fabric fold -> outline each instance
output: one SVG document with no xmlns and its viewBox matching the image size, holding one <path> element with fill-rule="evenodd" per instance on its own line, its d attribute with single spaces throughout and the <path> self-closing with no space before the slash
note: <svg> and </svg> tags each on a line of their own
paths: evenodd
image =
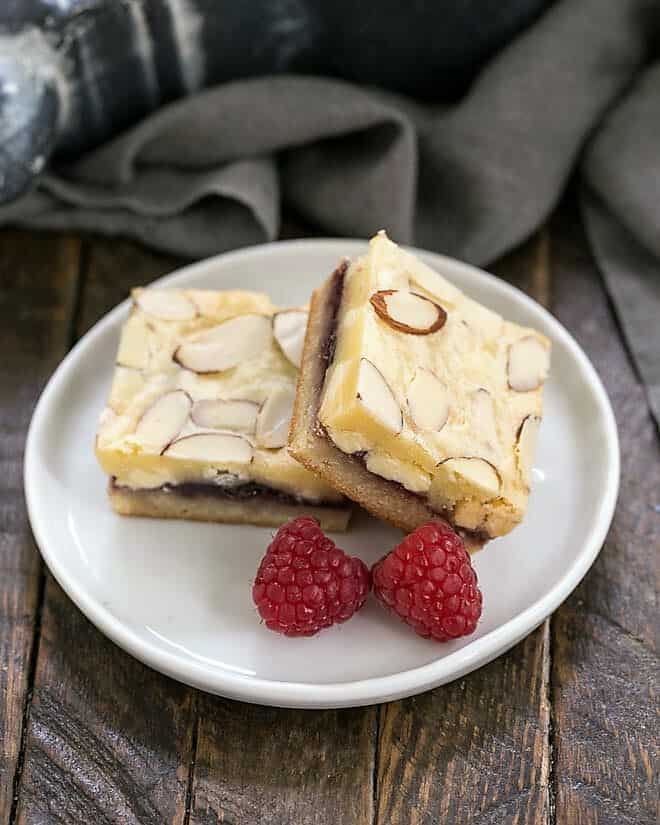
<svg viewBox="0 0 660 825">
<path fill-rule="evenodd" d="M 587 191 L 582 198 L 582 210 L 586 229 L 595 257 L 603 276 L 625 338 L 636 365 L 640 380 L 645 386 L 651 411 L 660 429 L 660 261 L 634 237 L 621 222 L 614 218 L 600 200 Z"/>
<path fill-rule="evenodd" d="M 646 332 L 660 316 L 660 298 L 652 285 L 660 255 L 660 65 L 650 62 L 660 37 L 660 4 L 655 0 L 559 0 L 485 65 L 462 99 L 450 106 L 422 104 L 396 94 L 326 78 L 283 75 L 236 81 L 215 87 L 167 106 L 115 139 L 68 166 L 50 170 L 31 193 L 0 209 L 0 222 L 33 227 L 82 229 L 131 236 L 155 247 L 195 258 L 278 237 L 281 201 L 322 234 L 364 237 L 383 227 L 399 242 L 412 243 L 484 266 L 532 234 L 557 204 L 571 175 L 578 170 L 599 206 L 584 207 L 589 236 L 640 370 L 653 395 L 658 355 L 635 330 L 643 316 Z"/>
</svg>

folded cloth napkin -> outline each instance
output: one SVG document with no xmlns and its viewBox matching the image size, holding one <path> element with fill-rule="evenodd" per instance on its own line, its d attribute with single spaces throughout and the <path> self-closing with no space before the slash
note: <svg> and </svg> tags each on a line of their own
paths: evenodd
<svg viewBox="0 0 660 825">
<path fill-rule="evenodd" d="M 653 65 L 652 51 L 660 40 L 660 3 L 656 0 L 559 0 L 484 67 L 464 97 L 453 106 L 421 104 L 398 95 L 315 77 L 284 75 L 233 82 L 200 93 L 158 111 L 137 126 L 66 168 L 43 175 L 36 190 L 0 209 L 0 222 L 34 227 L 87 229 L 135 237 L 152 246 L 194 258 L 278 237 L 280 203 L 284 202 L 325 234 L 368 236 L 384 226 L 398 242 L 412 243 L 484 265 L 529 236 L 554 208 L 576 166 L 583 180 L 585 226 L 660 424 L 660 208 L 660 63 Z"/>
</svg>

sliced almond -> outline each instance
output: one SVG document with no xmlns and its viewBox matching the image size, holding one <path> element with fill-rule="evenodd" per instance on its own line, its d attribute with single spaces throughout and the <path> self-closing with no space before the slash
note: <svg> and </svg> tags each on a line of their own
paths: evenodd
<svg viewBox="0 0 660 825">
<path fill-rule="evenodd" d="M 546 379 L 548 373 L 550 356 L 549 349 L 537 338 L 531 335 L 522 338 L 510 345 L 509 349 L 507 369 L 509 387 L 513 390 L 519 392 L 527 392 L 537 389 Z"/>
<path fill-rule="evenodd" d="M 141 370 L 148 367 L 151 355 L 150 341 L 153 331 L 147 320 L 140 313 L 132 312 L 122 329 L 120 341 L 116 359 L 116 365 Z"/>
<path fill-rule="evenodd" d="M 408 387 L 407 397 L 410 414 L 415 424 L 422 429 L 434 431 L 440 431 L 448 419 L 449 411 L 449 395 L 446 385 L 430 370 L 419 367 Z"/>
<path fill-rule="evenodd" d="M 224 290 L 220 291 L 205 289 L 187 289 L 186 294 L 195 305 L 199 315 L 204 316 L 208 319 L 214 319 L 216 324 L 241 314 L 252 313 L 270 315 L 274 311 L 274 307 L 269 298 L 265 293 L 235 289 Z"/>
<path fill-rule="evenodd" d="M 406 257 L 411 284 L 427 293 L 433 298 L 452 308 L 462 299 L 462 292 L 437 272 L 419 260 L 404 253 Z"/>
<path fill-rule="evenodd" d="M 181 437 L 170 444 L 163 451 L 163 455 L 191 461 L 201 461 L 217 465 L 236 464 L 246 465 L 251 462 L 253 455 L 253 448 L 249 441 L 242 436 L 228 433 L 199 433 Z"/>
<path fill-rule="evenodd" d="M 286 357 L 296 368 L 300 368 L 306 329 L 308 316 L 308 311 L 295 309 L 278 312 L 273 318 L 273 332 L 276 340 Z"/>
<path fill-rule="evenodd" d="M 440 465 L 447 473 L 459 475 L 471 484 L 479 488 L 487 495 L 494 496 L 499 492 L 501 484 L 501 478 L 495 467 L 488 461 L 479 457 L 457 457 L 444 460 Z"/>
<path fill-rule="evenodd" d="M 448 302 L 453 306 L 461 299 L 460 291 L 434 270 L 412 254 L 402 249 L 388 239 L 385 233 L 380 233 L 370 241 L 369 255 L 371 272 L 379 273 L 384 269 L 389 269 L 403 276 L 433 298 L 444 305 Z M 394 289 L 398 284 L 392 283 L 387 286 Z M 384 284 L 380 288 L 386 288 Z"/>
<path fill-rule="evenodd" d="M 269 448 L 279 448 L 285 446 L 287 442 L 289 426 L 292 415 L 295 396 L 295 391 L 293 387 L 283 387 L 272 392 L 262 407 L 257 418 L 256 433 L 257 443 L 261 446 Z"/>
<path fill-rule="evenodd" d="M 419 469 L 415 465 L 406 463 L 385 454 L 370 450 L 365 457 L 365 465 L 369 471 L 384 478 L 398 483 L 411 492 L 420 493 L 427 493 L 431 484 L 431 478 L 429 474 Z"/>
<path fill-rule="evenodd" d="M 137 306 L 144 312 L 158 319 L 168 321 L 182 321 L 191 320 L 197 316 L 198 312 L 196 305 L 182 291 L 167 289 L 145 289 L 136 291 L 134 300 Z"/>
<path fill-rule="evenodd" d="M 201 399 L 194 403 L 191 414 L 192 421 L 200 428 L 211 429 L 234 430 L 248 434 L 254 434 L 260 405 L 254 401 L 236 399 L 227 400 L 215 399 Z"/>
<path fill-rule="evenodd" d="M 406 271 L 392 267 L 384 266 L 378 269 L 376 276 L 376 280 L 378 287 L 382 290 L 387 290 L 398 289 L 409 290 L 410 286 L 410 281 Z"/>
<path fill-rule="evenodd" d="M 135 431 L 136 438 L 144 444 L 154 448 L 160 450 L 178 436 L 191 410 L 192 402 L 189 395 L 184 390 L 175 390 L 166 393 L 159 398 L 144 412 L 137 425 Z"/>
<path fill-rule="evenodd" d="M 379 369 L 369 359 L 363 358 L 360 361 L 357 384 L 357 398 L 368 411 L 372 417 L 390 431 L 397 434 L 403 429 L 403 418 L 401 409 L 391 389 Z"/>
<path fill-rule="evenodd" d="M 417 335 L 428 335 L 440 330 L 446 322 L 447 314 L 443 308 L 429 299 L 412 292 L 404 290 L 381 290 L 371 295 L 370 302 L 378 316 L 392 328 L 405 333 Z"/>
<path fill-rule="evenodd" d="M 174 354 L 174 360 L 184 367 L 200 374 L 218 372 L 227 370 L 256 357 L 264 352 L 270 345 L 272 338 L 272 329 L 270 317 L 254 314 L 245 314 L 230 319 L 181 344 Z"/>
<path fill-rule="evenodd" d="M 528 415 L 523 419 L 517 433 L 516 452 L 519 471 L 526 485 L 528 485 L 541 421 L 540 417 L 533 415 Z"/>
<path fill-rule="evenodd" d="M 471 425 L 475 435 L 481 442 L 487 444 L 492 447 L 497 443 L 497 431 L 494 406 L 491 394 L 484 388 L 480 388 L 473 393 L 471 399 Z"/>
</svg>

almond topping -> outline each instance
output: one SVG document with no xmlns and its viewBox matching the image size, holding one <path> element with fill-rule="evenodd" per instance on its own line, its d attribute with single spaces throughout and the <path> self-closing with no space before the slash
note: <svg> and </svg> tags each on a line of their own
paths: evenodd
<svg viewBox="0 0 660 825">
<path fill-rule="evenodd" d="M 371 295 L 370 302 L 378 316 L 392 328 L 405 333 L 417 335 L 428 335 L 440 330 L 445 324 L 447 315 L 444 309 L 429 299 L 412 292 L 404 290 L 381 290 Z"/>
<path fill-rule="evenodd" d="M 409 491 L 417 493 L 427 493 L 431 484 L 431 476 L 413 465 L 406 463 L 376 451 L 369 451 L 365 457 L 365 465 L 369 471 L 386 479 L 394 481 L 400 484 Z"/>
<path fill-rule="evenodd" d="M 254 434 L 256 427 L 257 417 L 260 405 L 253 401 L 237 399 L 226 400 L 222 399 L 201 399 L 194 403 L 191 414 L 192 421 L 200 428 L 211 429 L 234 430 L 248 434 Z"/>
<path fill-rule="evenodd" d="M 526 392 L 534 390 L 541 386 L 548 374 L 550 358 L 549 349 L 537 338 L 533 336 L 526 336 L 511 344 L 509 348 L 507 369 L 509 387 L 513 390 L 519 392 Z"/>
<path fill-rule="evenodd" d="M 139 370 L 148 367 L 151 355 L 150 339 L 154 330 L 140 313 L 132 312 L 122 330 L 116 361 L 116 365 Z"/>
<path fill-rule="evenodd" d="M 196 317 L 198 313 L 196 305 L 182 292 L 178 290 L 162 289 L 153 289 L 135 290 L 135 303 L 142 311 L 161 320 L 170 321 L 182 321 L 191 320 Z"/>
<path fill-rule="evenodd" d="M 199 433 L 181 437 L 172 443 L 163 450 L 163 455 L 191 461 L 201 461 L 217 465 L 236 464 L 249 464 L 253 456 L 253 448 L 249 441 L 242 436 L 228 433 Z"/>
<path fill-rule="evenodd" d="M 446 459 L 438 465 L 452 475 L 457 475 L 479 488 L 487 495 L 494 496 L 500 491 L 501 479 L 499 473 L 491 463 L 484 459 L 477 457 L 458 457 Z"/>
<path fill-rule="evenodd" d="M 246 314 L 235 317 L 209 329 L 180 345 L 174 354 L 173 359 L 185 368 L 200 374 L 217 372 L 227 370 L 256 357 L 263 353 L 270 345 L 272 338 L 271 320 L 266 316 L 254 314 Z"/>
<path fill-rule="evenodd" d="M 278 312 L 273 318 L 273 330 L 274 336 L 285 356 L 296 368 L 300 368 L 308 316 L 308 311 L 294 309 Z"/>
<path fill-rule="evenodd" d="M 293 387 L 284 387 L 273 391 L 260 410 L 257 420 L 256 431 L 257 443 L 261 446 L 269 448 L 279 448 L 285 446 L 287 442 L 289 426 L 292 415 L 295 396 L 295 391 Z"/>
<path fill-rule="evenodd" d="M 367 410 L 373 418 L 388 430 L 396 434 L 400 433 L 403 428 L 403 418 L 401 409 L 391 389 L 379 369 L 368 359 L 362 357 L 360 361 L 357 384 L 357 398 Z"/>
<path fill-rule="evenodd" d="M 192 404 L 189 394 L 182 390 L 175 390 L 166 393 L 159 398 L 144 412 L 135 429 L 135 436 L 142 443 L 159 451 L 177 437 L 189 415 Z"/>
<path fill-rule="evenodd" d="M 533 415 L 528 415 L 522 421 L 517 434 L 516 451 L 519 471 L 526 485 L 528 485 L 541 421 L 540 417 Z"/>
<path fill-rule="evenodd" d="M 443 303 L 451 308 L 460 302 L 462 295 L 459 289 L 452 284 L 436 271 L 418 259 L 413 259 L 412 264 L 408 267 L 412 286 L 422 290 L 434 299 Z M 406 254 L 400 249 L 399 254 Z"/>
<path fill-rule="evenodd" d="M 407 397 L 410 414 L 415 424 L 422 429 L 434 431 L 440 431 L 448 419 L 449 411 L 449 394 L 446 386 L 433 372 L 424 368 L 419 368 L 409 385 L 407 393 Z"/>
<path fill-rule="evenodd" d="M 382 290 L 392 290 L 397 289 L 410 290 L 410 284 L 409 276 L 405 270 L 384 266 L 378 269 L 377 276 L 377 285 Z"/>
</svg>

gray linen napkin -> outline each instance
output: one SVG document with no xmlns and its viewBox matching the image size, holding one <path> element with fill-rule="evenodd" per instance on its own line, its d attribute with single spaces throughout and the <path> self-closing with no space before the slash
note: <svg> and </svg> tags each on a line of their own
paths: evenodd
<svg viewBox="0 0 660 825">
<path fill-rule="evenodd" d="M 652 47 L 660 41 L 660 2 L 656 0 L 558 0 L 537 22 L 500 52 L 481 72 L 466 96 L 453 107 L 423 105 L 393 94 L 322 78 L 287 75 L 240 81 L 213 88 L 160 110 L 131 130 L 68 167 L 42 176 L 35 191 L 0 209 L 0 222 L 47 228 L 78 228 L 132 236 L 156 247 L 194 258 L 278 237 L 280 202 L 284 201 L 326 234 L 367 236 L 385 226 L 392 237 L 484 265 L 531 234 L 554 207 L 577 164 L 589 194 L 583 204 L 589 236 L 660 424 L 660 141 L 660 65 L 651 64 Z"/>
</svg>

